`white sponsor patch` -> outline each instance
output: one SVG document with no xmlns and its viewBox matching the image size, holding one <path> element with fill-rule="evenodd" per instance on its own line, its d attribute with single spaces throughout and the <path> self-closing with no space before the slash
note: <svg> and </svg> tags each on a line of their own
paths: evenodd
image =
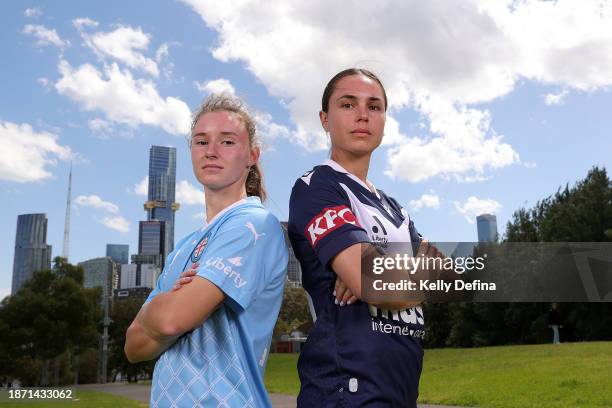
<svg viewBox="0 0 612 408">
<path fill-rule="evenodd" d="M 349 379 L 349 391 L 353 393 L 358 391 L 358 382 L 357 378 L 353 378 L 355 377 Z"/>
</svg>

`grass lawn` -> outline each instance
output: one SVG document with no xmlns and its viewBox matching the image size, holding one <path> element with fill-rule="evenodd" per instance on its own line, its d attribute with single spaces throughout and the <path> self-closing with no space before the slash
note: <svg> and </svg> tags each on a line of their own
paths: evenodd
<svg viewBox="0 0 612 408">
<path fill-rule="evenodd" d="M 76 396 L 71 400 L 56 400 L 52 401 L 48 400 L 41 400 L 34 402 L 27 402 L 22 400 L 18 402 L 10 402 L 6 403 L 0 402 L 0 408 L 25 408 L 29 407 L 36 408 L 45 408 L 50 407 L 65 408 L 69 407 L 98 408 L 141 408 L 148 407 L 148 404 L 143 403 L 122 397 L 100 392 L 83 390 L 76 390 Z"/>
<path fill-rule="evenodd" d="M 444 349 L 426 350 L 424 367 L 421 379 L 419 403 L 423 403 L 486 407 L 520 408 L 539 407 L 571 408 L 580 407 L 612 407 L 612 342 L 592 342 L 588 343 L 574 343 L 519 346 L 508 346 L 466 349 Z M 266 375 L 266 385 L 269 392 L 297 394 L 300 385 L 296 370 L 297 355 L 273 354 L 269 360 Z"/>
</svg>

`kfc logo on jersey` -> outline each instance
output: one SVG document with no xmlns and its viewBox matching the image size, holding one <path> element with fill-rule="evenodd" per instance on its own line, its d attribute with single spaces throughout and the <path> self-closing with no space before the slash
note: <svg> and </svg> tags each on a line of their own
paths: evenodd
<svg viewBox="0 0 612 408">
<path fill-rule="evenodd" d="M 345 224 L 359 225 L 354 214 L 352 213 L 351 209 L 344 205 L 326 208 L 309 222 L 306 228 L 306 235 L 313 248 L 317 241 L 323 238 L 329 233 Z"/>
</svg>

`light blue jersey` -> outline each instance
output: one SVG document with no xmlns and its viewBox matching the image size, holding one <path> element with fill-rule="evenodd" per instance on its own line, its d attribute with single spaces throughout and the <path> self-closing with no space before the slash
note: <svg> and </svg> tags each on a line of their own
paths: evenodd
<svg viewBox="0 0 612 408">
<path fill-rule="evenodd" d="M 281 305 L 288 258 L 282 227 L 276 218 L 265 209 L 257 197 L 250 197 L 227 208 L 201 229 L 184 238 L 168 257 L 165 268 L 147 302 L 161 292 L 170 291 L 181 272 L 195 265 L 199 275 L 212 282 L 226 294 L 226 300 L 202 325 L 187 333 L 161 355 L 155 366 L 151 394 L 151 407 L 271 407 L 263 381 L 263 377 L 273 330 Z"/>
</svg>

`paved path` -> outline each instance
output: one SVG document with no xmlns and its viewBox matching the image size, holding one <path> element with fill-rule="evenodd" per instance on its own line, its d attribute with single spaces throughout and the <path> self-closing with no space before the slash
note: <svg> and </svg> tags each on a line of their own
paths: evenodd
<svg viewBox="0 0 612 408">
<path fill-rule="evenodd" d="M 129 385 L 126 383 L 108 383 L 106 384 L 93 384 L 79 385 L 78 388 L 95 391 L 104 392 L 148 403 L 150 396 L 150 385 Z M 270 394 L 273 408 L 295 408 L 296 404 L 296 397 L 294 396 L 279 394 Z M 419 408 L 461 408 L 435 405 L 419 405 Z"/>
</svg>

